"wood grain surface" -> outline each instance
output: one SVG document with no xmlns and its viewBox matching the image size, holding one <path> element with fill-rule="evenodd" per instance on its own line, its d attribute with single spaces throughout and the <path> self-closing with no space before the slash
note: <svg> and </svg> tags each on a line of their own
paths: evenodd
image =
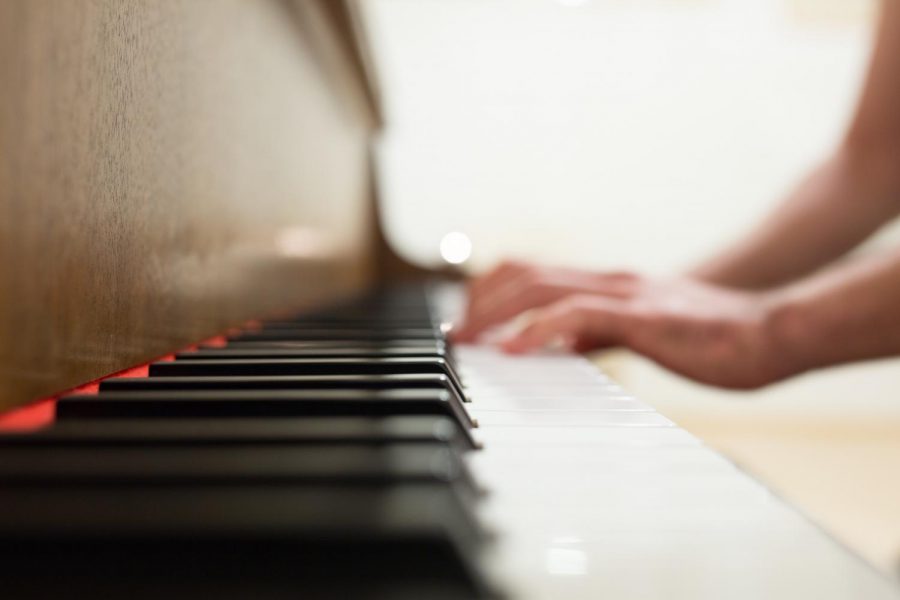
<svg viewBox="0 0 900 600">
<path fill-rule="evenodd" d="M 355 59 L 324 4 L 308 0 L 80 0 L 1 0 L 0 17 L 0 408 L 28 402 L 161 355 L 248 319 L 276 311 L 300 308 L 361 286 L 371 274 L 370 183 L 366 144 L 375 120 Z"/>
</svg>

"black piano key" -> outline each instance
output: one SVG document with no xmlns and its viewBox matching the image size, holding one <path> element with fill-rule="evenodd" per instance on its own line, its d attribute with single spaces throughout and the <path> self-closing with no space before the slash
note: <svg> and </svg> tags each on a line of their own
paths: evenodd
<svg viewBox="0 0 900 600">
<path fill-rule="evenodd" d="M 232 348 L 285 348 L 308 349 L 333 349 L 356 348 L 371 350 L 382 350 L 390 351 L 395 348 L 413 348 L 431 351 L 447 352 L 447 344 L 440 340 L 416 339 L 378 340 L 307 340 L 303 341 L 279 340 L 258 341 L 230 340 L 225 347 Z M 216 348 L 222 346 L 211 346 L 207 345 L 203 348 Z"/>
<path fill-rule="evenodd" d="M 63 448 L 76 447 L 165 446 L 268 445 L 298 446 L 320 445 L 442 444 L 461 452 L 476 447 L 470 435 L 451 419 L 439 416 L 408 416 L 402 417 L 368 418 L 363 417 L 255 419 L 195 419 L 191 420 L 149 419 L 59 421 L 51 427 L 36 431 L 0 433 L 0 448 L 29 446 Z"/>
<path fill-rule="evenodd" d="M 194 376 L 116 377 L 102 380 L 99 385 L 100 391 L 148 390 L 167 389 L 281 389 L 436 389 L 449 389 L 449 381 L 445 374 L 420 373 L 416 374 L 354 375 L 295 375 L 273 376 Z"/>
<path fill-rule="evenodd" d="M 386 375 L 409 374 L 442 374 L 446 376 L 459 395 L 464 398 L 465 394 L 462 384 L 449 364 L 442 358 L 425 359 L 384 357 L 349 359 L 338 358 L 304 359 L 231 359 L 205 360 L 181 360 L 154 363 L 149 366 L 150 377 L 209 376 L 278 376 L 301 375 Z"/>
<path fill-rule="evenodd" d="M 390 330 L 368 329 L 324 329 L 278 329 L 251 331 L 242 332 L 229 337 L 229 339 L 245 341 L 276 341 L 335 340 L 370 341 L 383 341 L 413 339 L 433 341 L 440 338 L 432 329 L 398 329 Z"/>
<path fill-rule="evenodd" d="M 451 383 L 447 376 L 440 374 L 397 374 L 395 375 L 310 375 L 288 376 L 232 376 L 212 377 L 202 376 L 131 378 L 113 378 L 102 381 L 99 386 L 100 392 L 119 391 L 201 390 L 385 390 L 408 389 L 444 390 L 450 393 L 454 402 L 460 403 L 466 401 Z"/>
<path fill-rule="evenodd" d="M 131 488 L 18 488 L 0 493 L 0 547 L 5 549 L 0 569 L 8 597 L 69 597 L 75 590 L 80 597 L 180 598 L 197 597 L 260 598 L 308 597 L 473 598 L 491 595 L 477 566 L 483 534 L 464 503 L 450 486 L 405 483 L 383 488 L 335 486 L 135 486 Z"/>
<path fill-rule="evenodd" d="M 336 303 L 327 308 L 310 313 L 306 313 L 299 316 L 337 314 L 341 315 L 354 313 L 375 314 L 408 315 L 413 314 L 420 316 L 433 316 L 430 299 L 421 294 L 418 298 L 396 296 L 395 294 L 376 296 L 370 295 Z"/>
<path fill-rule="evenodd" d="M 312 349 L 308 348 L 266 348 L 227 347 L 223 348 L 204 348 L 194 351 L 181 352 L 176 354 L 176 359 L 198 360 L 221 359 L 248 359 L 297 358 L 378 358 L 391 357 L 414 358 L 442 358 L 446 356 L 443 351 L 430 351 L 419 348 L 407 348 L 399 347 L 388 349 L 370 349 L 357 347 Z"/>
<path fill-rule="evenodd" d="M 327 322 L 404 323 L 402 322 L 423 323 L 427 326 L 434 326 L 440 323 L 429 311 L 415 308 L 367 307 L 352 306 L 328 311 L 302 314 L 276 319 L 270 319 L 269 322 L 309 322 L 317 320 Z"/>
<path fill-rule="evenodd" d="M 419 318 L 403 316 L 395 317 L 381 317 L 370 315 L 324 315 L 322 316 L 309 316 L 292 319 L 263 321 L 261 326 L 278 328 L 297 327 L 324 328 L 328 327 L 345 328 L 363 328 L 378 327 L 423 329 L 427 328 L 440 332 L 440 324 L 435 323 L 429 318 Z"/>
<path fill-rule="evenodd" d="M 102 392 L 98 395 L 74 395 L 61 397 L 56 404 L 56 416 L 58 420 L 79 419 L 136 418 L 234 418 L 334 416 L 388 416 L 441 415 L 455 419 L 463 428 L 474 426 L 470 416 L 450 393 L 442 390 L 423 389 L 417 390 L 210 390 L 139 392 Z"/>
<path fill-rule="evenodd" d="M 257 327 L 247 331 L 288 331 L 324 333 L 333 332 L 351 334 L 356 333 L 364 335 L 374 332 L 387 332 L 392 333 L 399 337 L 403 337 L 403 332 L 409 332 L 411 337 L 417 338 L 421 337 L 442 338 L 443 335 L 439 327 L 429 323 L 410 325 L 398 322 L 387 322 L 374 320 L 364 321 L 356 321 L 350 324 L 335 322 L 310 321 L 264 321 Z"/>
<path fill-rule="evenodd" d="M 441 358 L 428 359 L 383 357 L 366 359 L 342 358 L 302 359 L 237 359 L 199 360 L 185 360 L 157 362 L 150 365 L 149 370 L 150 376 L 225 376 L 330 375 L 377 375 L 400 374 L 445 374 L 446 364 Z"/>
<path fill-rule="evenodd" d="M 175 355 L 176 360 L 258 359 L 278 359 L 349 358 L 392 358 L 443 359 L 448 365 L 450 371 L 459 377 L 453 358 L 446 350 L 437 348 L 430 350 L 412 347 L 406 348 L 398 347 L 387 349 L 382 348 L 374 349 L 363 347 L 329 348 L 312 349 L 308 348 L 230 347 L 220 348 L 201 348 L 197 350 L 180 352 Z"/>
<path fill-rule="evenodd" d="M 232 446 L 88 447 L 71 447 L 64 450 L 47 446 L 12 446 L 3 449 L 3 459 L 0 463 L 0 488 L 7 490 L 19 486 L 57 487 L 61 486 L 202 485 L 292 485 L 387 486 L 401 482 L 414 482 L 453 485 L 470 500 L 477 494 L 472 482 L 456 452 L 440 444 L 418 444 L 388 444 L 379 446 L 335 445 Z"/>
</svg>

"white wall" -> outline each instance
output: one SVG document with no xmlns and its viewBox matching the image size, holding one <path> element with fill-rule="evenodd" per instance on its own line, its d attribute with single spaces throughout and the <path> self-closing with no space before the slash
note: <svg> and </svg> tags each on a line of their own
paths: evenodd
<svg viewBox="0 0 900 600">
<path fill-rule="evenodd" d="M 855 100 L 869 50 L 871 5 L 869 1 L 703 0 L 372 0 L 368 6 L 386 98 L 388 128 L 381 144 L 382 181 L 388 225 L 398 246 L 421 262 L 435 261 L 442 234 L 459 229 L 474 239 L 473 266 L 482 267 L 507 254 L 593 266 L 666 271 L 688 265 L 711 252 L 759 218 L 839 137 Z"/>
</svg>

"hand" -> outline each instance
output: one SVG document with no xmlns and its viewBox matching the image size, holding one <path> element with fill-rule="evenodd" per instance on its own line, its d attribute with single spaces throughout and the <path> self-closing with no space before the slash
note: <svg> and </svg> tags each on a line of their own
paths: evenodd
<svg viewBox="0 0 900 600">
<path fill-rule="evenodd" d="M 625 346 L 680 374 L 705 383 L 732 388 L 760 387 L 803 370 L 789 354 L 790 345 L 781 343 L 780 334 L 775 325 L 778 302 L 774 294 L 735 291 L 687 279 L 654 280 L 631 274 L 620 273 L 610 276 L 564 271 L 565 277 L 557 277 L 561 272 L 516 264 L 504 266 L 472 285 L 473 300 L 467 313 L 470 317 L 463 329 L 466 334 L 513 315 L 519 310 L 535 308 L 523 329 L 501 342 L 505 350 L 516 353 L 531 351 L 558 340 L 579 351 L 614 346 Z M 503 300 L 487 301 L 492 290 L 504 291 Z"/>
<path fill-rule="evenodd" d="M 630 273 L 595 273 L 587 271 L 542 266 L 521 262 L 510 261 L 503 263 L 492 271 L 472 282 L 468 290 L 468 303 L 463 323 L 450 334 L 455 342 L 473 342 L 484 332 L 530 309 L 541 307 L 574 294 L 599 294 L 613 298 L 627 298 L 633 295 L 638 278 Z"/>
</svg>

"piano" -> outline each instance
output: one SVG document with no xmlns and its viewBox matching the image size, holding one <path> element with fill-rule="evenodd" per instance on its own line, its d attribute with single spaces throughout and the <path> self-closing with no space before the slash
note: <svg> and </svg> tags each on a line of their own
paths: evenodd
<svg viewBox="0 0 900 600">
<path fill-rule="evenodd" d="M 378 79 L 359 5 L 351 0 L 220 0 L 63 3 L 35 0 L 2 0 L 0 12 L 0 407 L 0 588 L 6 598 L 481 598 L 542 599 L 900 598 L 897 583 L 864 562 L 739 468 L 620 387 L 583 357 L 550 352 L 513 358 L 488 347 L 452 346 L 444 334 L 465 300 L 454 274 L 409 264 L 394 251 L 380 218 L 370 142 L 380 126 Z"/>
</svg>

